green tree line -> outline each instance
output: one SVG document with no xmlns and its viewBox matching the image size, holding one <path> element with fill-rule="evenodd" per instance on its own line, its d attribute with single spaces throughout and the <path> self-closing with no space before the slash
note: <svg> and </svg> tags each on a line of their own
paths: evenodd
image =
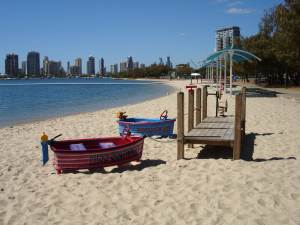
<svg viewBox="0 0 300 225">
<path fill-rule="evenodd" d="M 241 38 L 240 43 L 242 48 L 253 53 L 261 58 L 263 60 L 258 63 L 245 63 L 235 66 L 235 72 L 244 75 L 251 75 L 255 74 L 257 78 L 264 77 L 270 85 L 282 85 L 286 84 L 295 85 L 299 85 L 300 77 L 300 0 L 285 0 L 284 2 L 266 11 L 259 24 L 259 32 L 252 36 L 245 38 Z"/>
</svg>

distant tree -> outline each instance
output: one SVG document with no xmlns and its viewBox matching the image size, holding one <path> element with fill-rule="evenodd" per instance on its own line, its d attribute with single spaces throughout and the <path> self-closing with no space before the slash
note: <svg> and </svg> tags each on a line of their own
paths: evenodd
<svg viewBox="0 0 300 225">
<path fill-rule="evenodd" d="M 179 64 L 177 65 L 176 66 L 176 74 L 180 77 L 186 77 L 190 76 L 190 75 L 193 70 L 188 64 Z"/>
<path fill-rule="evenodd" d="M 241 40 L 241 44 L 243 48 L 259 56 L 263 61 L 255 64 L 244 63 L 234 68 L 240 73 L 244 74 L 255 73 L 255 74 L 259 73 L 268 78 L 269 84 L 280 84 L 282 85 L 289 80 L 293 81 L 293 84 L 299 85 L 300 73 L 300 40 L 299 36 L 300 20 L 300 0 L 285 0 L 284 3 L 277 5 L 277 6 L 266 11 L 259 25 L 259 33 Z"/>
</svg>

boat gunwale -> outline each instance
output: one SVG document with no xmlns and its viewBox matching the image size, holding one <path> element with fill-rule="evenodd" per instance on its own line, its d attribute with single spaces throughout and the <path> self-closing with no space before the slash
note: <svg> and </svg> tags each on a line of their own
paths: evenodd
<svg viewBox="0 0 300 225">
<path fill-rule="evenodd" d="M 50 149 L 55 153 L 67 153 L 71 155 L 79 153 L 82 154 L 87 153 L 85 154 L 94 153 L 108 153 L 114 150 L 120 150 L 123 148 L 130 147 L 128 146 L 136 144 L 141 141 L 144 142 L 144 137 L 142 136 L 131 136 L 128 138 L 135 138 L 135 140 L 130 140 L 130 142 L 125 144 L 119 145 L 112 147 L 104 149 L 98 149 L 100 148 L 95 149 L 91 149 L 74 151 L 67 149 L 69 150 L 63 149 L 58 149 L 51 145 L 50 144 Z M 82 141 L 88 141 L 110 139 L 119 139 L 124 137 L 119 136 L 121 137 L 105 137 L 101 138 L 75 139 L 63 140 L 59 141 L 55 141 L 55 143 L 60 142 L 68 142 L 77 141 L 75 142 Z"/>
<path fill-rule="evenodd" d="M 135 122 L 128 122 L 125 120 L 117 120 L 118 124 L 131 125 L 145 125 L 156 124 L 167 123 L 165 122 L 169 123 L 177 121 L 176 120 L 175 118 L 163 120 L 155 119 L 138 118 L 127 118 L 130 119 L 136 119 L 143 120 L 145 121 Z M 158 120 L 156 121 L 149 121 L 151 120 Z"/>
</svg>

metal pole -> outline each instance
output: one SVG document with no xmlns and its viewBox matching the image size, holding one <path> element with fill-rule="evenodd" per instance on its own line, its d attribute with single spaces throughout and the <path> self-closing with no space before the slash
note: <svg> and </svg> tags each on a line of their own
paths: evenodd
<svg viewBox="0 0 300 225">
<path fill-rule="evenodd" d="M 217 68 L 216 75 L 216 85 L 218 89 L 218 85 L 219 73 L 219 58 L 217 61 L 217 65 L 215 66 L 217 66 L 216 70 Z"/>
<path fill-rule="evenodd" d="M 211 82 L 212 70 L 212 68 L 210 64 L 209 66 L 209 84 Z"/>
<path fill-rule="evenodd" d="M 232 95 L 232 75 L 233 71 L 232 70 L 233 64 L 232 60 L 233 61 L 232 57 L 233 53 L 231 51 L 230 53 L 230 95 Z"/>
<path fill-rule="evenodd" d="M 226 85 L 227 81 L 227 53 L 225 53 L 224 58 L 224 64 L 225 68 L 224 69 L 224 92 L 226 95 L 226 87 L 227 83 Z"/>
<path fill-rule="evenodd" d="M 222 76 L 222 57 L 220 57 L 220 69 L 219 73 L 220 71 L 219 78 L 219 92 L 221 92 L 221 88 Z"/>
<path fill-rule="evenodd" d="M 210 84 L 211 84 L 214 77 L 214 67 L 215 66 L 211 65 L 211 71 Z"/>
</svg>

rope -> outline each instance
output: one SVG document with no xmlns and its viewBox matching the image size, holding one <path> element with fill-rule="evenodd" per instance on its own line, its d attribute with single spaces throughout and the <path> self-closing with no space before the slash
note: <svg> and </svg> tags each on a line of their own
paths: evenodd
<svg viewBox="0 0 300 225">
<path fill-rule="evenodd" d="M 171 143 L 177 141 L 177 139 L 170 140 L 166 141 L 162 141 L 155 138 L 150 137 L 146 137 L 149 138 L 151 140 L 161 143 Z"/>
</svg>

